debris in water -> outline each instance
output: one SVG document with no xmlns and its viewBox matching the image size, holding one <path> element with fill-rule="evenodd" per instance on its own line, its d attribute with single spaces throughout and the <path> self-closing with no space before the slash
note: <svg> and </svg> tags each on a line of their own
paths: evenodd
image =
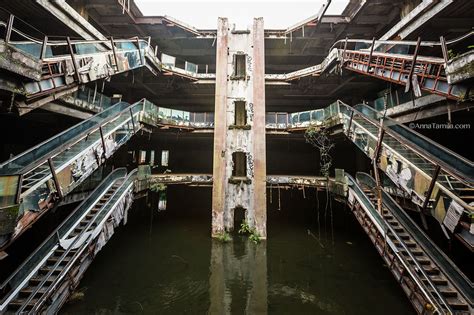
<svg viewBox="0 0 474 315">
<path fill-rule="evenodd" d="M 312 236 L 315 240 L 317 240 L 319 244 L 321 247 L 321 248 L 325 248 L 323 244 L 321 242 L 319 238 L 318 238 L 308 229 L 307 231 L 308 235 Z"/>
</svg>

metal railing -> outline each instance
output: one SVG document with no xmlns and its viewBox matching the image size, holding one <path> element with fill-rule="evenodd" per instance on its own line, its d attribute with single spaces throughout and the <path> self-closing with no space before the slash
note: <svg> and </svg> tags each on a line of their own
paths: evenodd
<svg viewBox="0 0 474 315">
<path fill-rule="evenodd" d="M 0 305 L 0 311 L 4 311 L 11 299 L 26 283 L 27 277 L 31 276 L 39 267 L 45 256 L 53 252 L 58 245 L 59 241 L 70 231 L 73 226 L 77 224 L 79 219 L 94 206 L 118 179 L 123 178 L 127 175 L 126 169 L 120 168 L 109 174 L 94 190 L 61 224 L 31 255 L 0 285 L 0 292 L 4 292 L 9 289 L 14 291 L 2 298 Z"/>
<path fill-rule="evenodd" d="M 452 314 L 452 310 L 439 290 L 434 284 L 423 268 L 394 229 L 389 225 L 375 208 L 370 200 L 362 190 L 359 182 L 355 180 L 350 175 L 346 174 L 347 177 L 350 184 L 349 187 L 355 194 L 362 207 L 390 248 L 393 254 L 402 265 L 424 296 L 435 309 L 432 313 L 445 314 L 445 310 L 449 310 L 448 314 Z M 413 262 L 415 266 L 415 268 L 411 266 L 404 256 L 400 252 L 393 242 L 388 236 L 389 232 L 398 242 Z M 423 282 L 423 280 L 428 282 L 428 288 Z"/>
<path fill-rule="evenodd" d="M 36 314 L 55 289 L 68 274 L 68 272 L 88 247 L 89 243 L 93 241 L 94 235 L 92 232 L 84 239 L 83 235 L 85 235 L 91 227 L 100 230 L 120 202 L 133 187 L 137 170 L 135 169 L 128 174 L 121 185 L 106 202 L 79 234 L 75 236 L 73 241 L 48 273 L 40 284 L 35 288 L 33 292 L 18 311 L 20 313 L 26 308 L 33 298 L 39 298 L 30 312 L 28 313 Z M 41 287 L 45 284 L 47 279 L 57 270 L 61 263 L 61 259 L 65 258 L 79 240 L 81 240 L 82 244 L 78 250 L 74 253 L 73 257 L 60 272 L 52 283 L 48 285 L 47 289 L 41 293 L 39 292 Z M 40 293 L 40 297 L 38 297 L 38 293 Z"/>
<path fill-rule="evenodd" d="M 405 210 L 402 209 L 398 204 L 383 188 L 381 191 L 382 197 L 382 201 L 385 207 L 389 209 L 390 213 L 397 219 L 406 230 L 410 231 L 410 235 L 432 260 L 436 262 L 437 267 L 441 269 L 443 273 L 472 305 L 474 302 L 474 285 L 456 266 L 446 254 L 439 249 L 428 236 L 422 231 Z M 359 182 L 361 182 L 368 187 L 375 188 L 376 186 L 375 180 L 367 174 L 363 173 L 358 173 L 356 177 Z"/>
</svg>

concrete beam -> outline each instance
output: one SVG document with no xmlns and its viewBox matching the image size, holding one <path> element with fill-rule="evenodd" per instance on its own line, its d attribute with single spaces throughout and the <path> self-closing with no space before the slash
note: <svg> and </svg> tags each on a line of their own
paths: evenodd
<svg viewBox="0 0 474 315">
<path fill-rule="evenodd" d="M 78 109 L 71 108 L 59 103 L 53 102 L 43 105 L 41 108 L 48 111 L 60 114 L 77 118 L 82 119 L 87 119 L 93 116 L 94 114 L 89 112 L 83 111 L 82 111 Z"/>
<path fill-rule="evenodd" d="M 444 9 L 454 1 L 452 0 L 431 0 L 427 1 L 423 1 L 409 13 L 405 16 L 393 27 L 385 34 L 379 40 L 399 39 L 397 40 L 404 39 L 428 21 L 433 17 Z"/>
<path fill-rule="evenodd" d="M 9 45 L 2 40 L 0 40 L 0 69 L 4 69 L 30 79 L 36 80 L 40 80 L 41 76 L 41 63 L 37 59 L 26 53 Z"/>
<path fill-rule="evenodd" d="M 467 52 L 448 61 L 446 66 L 447 80 L 449 84 L 453 84 L 458 83 L 471 78 L 474 76 L 474 49 Z"/>
<path fill-rule="evenodd" d="M 106 37 L 104 36 L 77 12 L 64 0 L 36 0 L 36 2 L 53 15 L 59 20 L 69 27 L 79 35 L 85 39 L 93 39 L 106 40 Z"/>
</svg>

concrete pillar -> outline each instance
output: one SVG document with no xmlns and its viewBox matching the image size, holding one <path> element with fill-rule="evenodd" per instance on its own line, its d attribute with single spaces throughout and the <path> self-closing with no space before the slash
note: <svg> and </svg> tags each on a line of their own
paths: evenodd
<svg viewBox="0 0 474 315">
<path fill-rule="evenodd" d="M 265 80 L 264 76 L 265 72 L 264 49 L 264 25 L 263 18 L 254 19 L 253 34 L 253 57 L 254 61 L 253 70 L 253 123 L 252 130 L 253 134 L 254 168 L 254 218 L 256 228 L 262 238 L 266 238 L 266 150 L 265 95 Z"/>
<path fill-rule="evenodd" d="M 254 20 L 253 27 L 249 30 L 230 30 L 227 18 L 219 18 L 218 22 L 216 64 L 215 121 L 214 140 L 212 222 L 212 235 L 216 236 L 225 231 L 230 231 L 234 229 L 234 209 L 238 207 L 244 208 L 246 212 L 246 220 L 251 227 L 255 227 L 261 238 L 266 238 L 266 179 L 265 112 L 264 52 L 264 30 L 262 17 Z"/>
<path fill-rule="evenodd" d="M 213 179 L 212 202 L 212 237 L 224 231 L 224 215 L 226 187 L 226 165 L 225 161 L 226 137 L 227 124 L 226 120 L 227 88 L 227 66 L 228 26 L 228 21 L 224 18 L 218 18 L 216 58 L 216 79 L 215 88 L 214 143 L 213 166 Z"/>
</svg>

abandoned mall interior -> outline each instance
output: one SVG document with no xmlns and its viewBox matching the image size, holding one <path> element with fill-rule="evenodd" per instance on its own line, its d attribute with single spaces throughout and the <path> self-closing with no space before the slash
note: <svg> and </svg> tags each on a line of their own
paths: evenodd
<svg viewBox="0 0 474 315">
<path fill-rule="evenodd" d="M 214 26 L 205 30 L 160 11 L 160 1 L 152 2 L 159 14 L 144 9 L 137 0 L 0 0 L 0 314 L 465 314 L 474 314 L 474 113 L 474 0 L 316 0 L 306 19 L 281 21 L 285 27 L 267 27 L 267 17 L 254 16 L 251 2 L 242 1 L 248 15 L 246 28 L 226 16 L 207 16 Z M 337 3 L 345 3 L 337 15 L 330 8 Z"/>
</svg>

